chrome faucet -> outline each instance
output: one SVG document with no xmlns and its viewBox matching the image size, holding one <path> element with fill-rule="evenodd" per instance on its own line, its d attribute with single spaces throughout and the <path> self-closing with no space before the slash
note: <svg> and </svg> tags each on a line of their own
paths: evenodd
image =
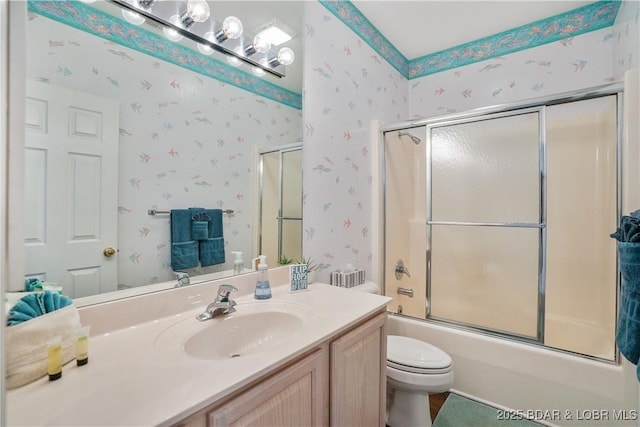
<svg viewBox="0 0 640 427">
<path fill-rule="evenodd" d="M 181 287 L 186 286 L 190 284 L 190 280 L 189 275 L 187 272 L 177 271 L 175 271 L 177 282 L 174 287 Z"/>
<path fill-rule="evenodd" d="M 235 307 L 237 303 L 228 297 L 232 291 L 238 291 L 238 289 L 232 285 L 226 284 L 221 284 L 218 290 L 216 298 L 212 303 L 208 305 L 205 311 L 196 317 L 197 320 L 204 321 L 208 320 L 220 315 L 224 315 L 232 313 L 236 311 Z"/>
</svg>

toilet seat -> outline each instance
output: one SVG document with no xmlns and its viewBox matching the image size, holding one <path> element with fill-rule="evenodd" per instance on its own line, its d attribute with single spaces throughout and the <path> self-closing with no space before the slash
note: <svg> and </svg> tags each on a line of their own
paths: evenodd
<svg viewBox="0 0 640 427">
<path fill-rule="evenodd" d="M 387 338 L 387 366 L 401 371 L 419 374 L 443 374 L 452 371 L 452 359 L 448 354 L 437 347 L 422 341 L 408 337 L 401 336 L 389 335 Z"/>
</svg>

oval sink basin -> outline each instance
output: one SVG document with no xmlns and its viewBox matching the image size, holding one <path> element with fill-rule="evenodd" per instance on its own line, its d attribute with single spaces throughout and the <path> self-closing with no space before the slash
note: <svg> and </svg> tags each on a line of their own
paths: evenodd
<svg viewBox="0 0 640 427">
<path fill-rule="evenodd" d="M 190 356 L 202 359 L 217 360 L 257 354 L 274 348 L 282 344 L 294 334 L 302 329 L 305 320 L 314 316 L 314 312 L 308 307 L 298 304 L 273 301 L 255 303 L 237 304 L 235 313 L 221 316 L 205 321 L 199 321 L 194 318 L 185 319 L 175 324 L 164 331 L 156 338 L 155 347 L 159 350 L 181 348 Z"/>
</svg>

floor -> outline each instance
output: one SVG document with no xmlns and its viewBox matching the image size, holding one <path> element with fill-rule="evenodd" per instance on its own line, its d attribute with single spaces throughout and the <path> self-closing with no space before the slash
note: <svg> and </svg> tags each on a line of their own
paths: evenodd
<svg viewBox="0 0 640 427">
<path fill-rule="evenodd" d="M 444 403 L 446 399 L 450 392 L 443 392 L 445 393 L 434 394 L 430 394 L 429 397 L 431 419 L 433 420 L 437 417 L 438 412 Z"/>
</svg>

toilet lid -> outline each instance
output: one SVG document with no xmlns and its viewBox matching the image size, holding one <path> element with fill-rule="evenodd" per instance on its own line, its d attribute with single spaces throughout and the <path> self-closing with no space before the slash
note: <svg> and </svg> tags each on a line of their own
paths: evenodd
<svg viewBox="0 0 640 427">
<path fill-rule="evenodd" d="M 446 352 L 426 342 L 411 338 L 401 336 L 389 335 L 387 338 L 387 360 L 389 365 L 397 368 L 415 372 L 430 371 L 436 371 L 441 372 L 449 370 L 452 364 L 452 359 Z"/>
</svg>

